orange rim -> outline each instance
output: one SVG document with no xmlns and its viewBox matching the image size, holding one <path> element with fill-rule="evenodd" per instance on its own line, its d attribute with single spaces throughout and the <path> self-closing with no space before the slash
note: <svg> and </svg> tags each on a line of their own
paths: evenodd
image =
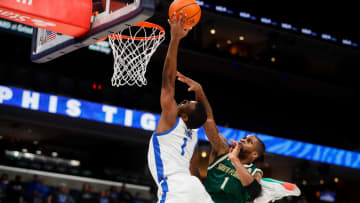
<svg viewBox="0 0 360 203">
<path fill-rule="evenodd" d="M 165 29 L 158 25 L 153 23 L 147 22 L 144 21 L 144 22 L 139 23 L 133 26 L 141 27 L 150 28 L 156 27 L 155 28 L 161 31 L 160 34 L 154 37 L 135 37 L 123 35 L 116 34 L 118 33 L 116 33 L 108 36 L 114 39 L 120 40 L 123 39 L 142 40 L 147 40 L 158 39 L 162 37 L 165 33 Z"/>
</svg>

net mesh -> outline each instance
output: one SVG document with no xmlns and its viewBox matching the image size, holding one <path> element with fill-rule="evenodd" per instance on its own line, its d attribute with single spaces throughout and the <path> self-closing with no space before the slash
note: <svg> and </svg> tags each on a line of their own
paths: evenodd
<svg viewBox="0 0 360 203">
<path fill-rule="evenodd" d="M 164 31 L 159 29 L 155 27 L 149 28 L 134 26 L 123 30 L 120 32 L 109 37 L 109 41 L 113 51 L 114 61 L 114 72 L 112 78 L 112 86 L 118 86 L 128 85 L 132 86 L 136 84 L 140 87 L 147 84 L 145 76 L 147 65 L 151 57 L 156 50 L 158 46 L 162 43 L 165 38 Z"/>
</svg>

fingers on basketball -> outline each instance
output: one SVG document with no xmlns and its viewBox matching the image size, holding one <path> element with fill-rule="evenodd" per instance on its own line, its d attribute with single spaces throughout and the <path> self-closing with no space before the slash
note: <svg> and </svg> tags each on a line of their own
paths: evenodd
<svg viewBox="0 0 360 203">
<path fill-rule="evenodd" d="M 176 23 L 176 12 L 173 12 L 173 14 L 171 18 L 170 16 L 169 23 L 172 24 Z"/>
<path fill-rule="evenodd" d="M 187 18 L 187 14 L 185 13 L 186 14 L 182 14 L 179 16 L 183 16 L 182 23 L 182 25 L 185 25 Z"/>
<path fill-rule="evenodd" d="M 180 21 L 184 24 L 184 29 L 188 30 L 192 27 L 193 27 L 199 22 L 201 15 L 201 11 L 200 7 L 196 1 L 194 0 L 183 0 L 179 1 L 173 1 L 170 6 L 169 9 L 169 16 L 170 18 L 174 18 L 173 14 L 175 11 L 176 15 L 180 15 L 180 12 L 183 12 L 184 15 L 181 17 L 187 16 L 185 20 L 183 17 L 184 22 Z"/>
<path fill-rule="evenodd" d="M 177 21 L 181 23 L 183 22 L 183 11 L 180 11 L 180 13 L 178 17 Z M 175 16 L 175 18 L 176 18 L 176 17 Z"/>
</svg>

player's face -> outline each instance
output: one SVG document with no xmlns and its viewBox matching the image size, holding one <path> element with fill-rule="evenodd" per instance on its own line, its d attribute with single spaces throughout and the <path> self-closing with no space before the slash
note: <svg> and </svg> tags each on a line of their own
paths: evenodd
<svg viewBox="0 0 360 203">
<path fill-rule="evenodd" d="M 249 135 L 243 138 L 239 141 L 241 147 L 240 152 L 246 154 L 250 155 L 252 152 L 256 152 L 257 142 L 257 138 L 253 135 Z"/>
<path fill-rule="evenodd" d="M 197 103 L 197 101 L 192 101 L 184 100 L 178 105 L 179 111 L 184 112 L 187 114 L 188 114 L 195 109 L 195 107 Z"/>
</svg>

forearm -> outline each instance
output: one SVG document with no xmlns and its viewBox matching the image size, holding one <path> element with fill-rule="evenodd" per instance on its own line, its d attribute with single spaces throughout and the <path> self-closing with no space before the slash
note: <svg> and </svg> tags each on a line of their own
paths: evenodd
<svg viewBox="0 0 360 203">
<path fill-rule="evenodd" d="M 216 155 L 222 154 L 228 151 L 229 150 L 229 146 L 228 142 L 224 136 L 220 133 L 214 120 L 209 120 L 209 119 L 204 123 L 203 127 L 207 137 L 209 140 L 213 148 L 213 150 L 218 154 Z"/>
<path fill-rule="evenodd" d="M 223 153 L 228 150 L 228 143 L 226 139 L 223 135 L 221 135 L 217 127 L 216 123 L 214 119 L 213 112 L 210 104 L 206 96 L 204 91 L 201 86 L 198 91 L 195 92 L 196 96 L 196 100 L 201 103 L 204 107 L 206 111 L 207 115 L 207 120 L 203 125 L 206 135 L 211 143 L 213 147 L 216 152 Z"/>
<path fill-rule="evenodd" d="M 238 176 L 243 186 L 246 186 L 250 184 L 254 181 L 254 177 L 249 173 L 247 169 L 243 166 L 238 158 L 232 158 L 231 161 L 233 165 L 236 169 Z"/>
<path fill-rule="evenodd" d="M 175 83 L 176 74 L 177 68 L 177 60 L 178 48 L 180 40 L 176 38 L 172 38 L 170 41 L 167 54 L 166 57 L 162 75 L 162 86 L 163 88 L 170 87 L 174 87 Z"/>
<path fill-rule="evenodd" d="M 212 109 L 210 104 L 202 87 L 200 85 L 200 87 L 195 93 L 196 100 L 201 103 L 204 107 L 206 111 L 207 115 L 207 119 L 211 119 L 213 120 L 214 118 Z"/>
</svg>

